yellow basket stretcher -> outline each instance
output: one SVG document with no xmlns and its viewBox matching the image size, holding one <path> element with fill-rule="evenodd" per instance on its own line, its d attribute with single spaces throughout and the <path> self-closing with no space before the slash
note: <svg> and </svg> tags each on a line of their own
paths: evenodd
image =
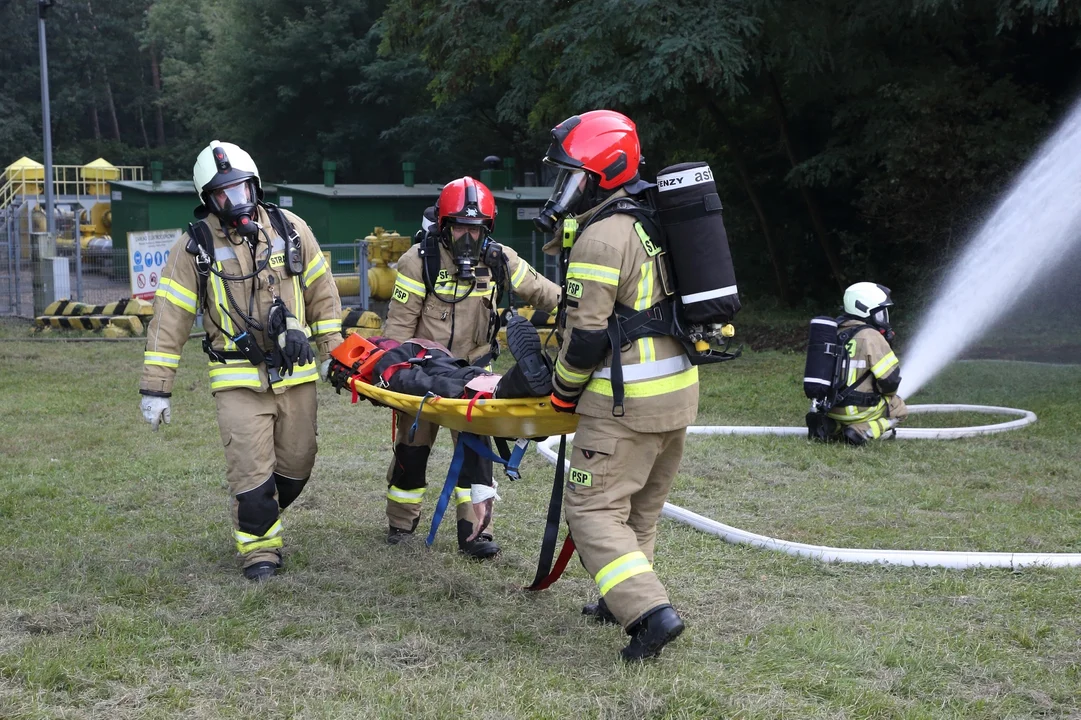
<svg viewBox="0 0 1081 720">
<path fill-rule="evenodd" d="M 358 395 L 413 417 L 428 421 L 455 431 L 500 438 L 539 438 L 574 433 L 578 422 L 578 414 L 556 412 L 547 398 L 497 399 L 485 398 L 473 400 L 429 395 L 424 397 L 400 393 L 366 383 L 354 377 L 349 380 L 348 386 Z"/>
</svg>

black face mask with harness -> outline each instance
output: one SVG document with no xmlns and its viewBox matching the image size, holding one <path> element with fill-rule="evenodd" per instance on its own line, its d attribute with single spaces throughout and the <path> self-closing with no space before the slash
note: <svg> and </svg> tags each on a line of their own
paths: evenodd
<svg viewBox="0 0 1081 720">
<path fill-rule="evenodd" d="M 436 224 L 434 206 L 425 210 L 426 226 L 414 235 L 414 243 L 419 245 L 419 253 L 422 263 L 422 278 L 428 295 L 435 295 L 443 302 L 451 306 L 451 335 L 447 345 L 448 349 L 453 344 L 455 311 L 457 304 L 468 298 L 479 284 L 493 282 L 497 291 L 493 306 L 490 310 L 487 337 L 490 345 L 489 352 L 477 360 L 474 364 L 485 366 L 500 355 L 498 336 L 500 323 L 497 311 L 506 293 L 512 313 L 514 306 L 513 291 L 510 281 L 509 264 L 501 244 L 486 236 L 480 241 L 479 264 L 475 266 L 471 258 L 455 258 L 458 272 L 455 276 L 454 298 L 448 300 L 436 293 L 436 284 L 451 281 L 451 274 L 443 267 L 440 249 L 443 244 L 440 230 Z M 469 284 L 468 292 L 458 297 L 458 281 L 465 276 Z"/>
<path fill-rule="evenodd" d="M 576 237 L 594 223 L 616 214 L 629 214 L 636 220 L 634 227 L 648 256 L 658 263 L 664 299 L 645 310 L 635 310 L 618 302 L 607 326 L 608 345 L 612 353 L 613 416 L 622 416 L 625 392 L 620 354 L 639 338 L 667 336 L 677 338 L 693 366 L 732 360 L 740 355 L 743 347 L 728 350 L 728 338 L 734 334 L 730 322 L 740 308 L 731 256 L 722 216 L 722 208 L 709 165 L 699 161 L 667 167 L 658 174 L 658 183 L 630 196 L 608 198 L 581 226 L 572 218 L 564 219 L 560 263 L 564 283 L 559 310 L 559 327 L 565 327 L 567 305 L 576 294 L 575 280 L 566 280 L 570 251 Z"/>
<path fill-rule="evenodd" d="M 876 406 L 884 396 L 877 391 L 865 392 L 856 390 L 872 373 L 871 368 L 866 369 L 853 383 L 847 383 L 846 361 L 851 359 L 853 351 L 850 345 L 859 331 L 869 329 L 881 334 L 890 342 L 893 333 L 863 322 L 840 329 L 841 323 L 857 318 L 819 316 L 811 320 L 808 346 L 804 376 L 804 393 L 811 401 L 811 409 L 806 418 L 810 439 L 827 440 L 834 425 L 826 415 L 833 409 L 849 406 L 866 407 Z"/>
<path fill-rule="evenodd" d="M 241 282 L 253 278 L 268 267 L 273 251 L 273 244 L 264 229 L 258 227 L 267 243 L 267 255 L 261 262 L 256 262 L 256 249 L 259 234 L 254 234 L 254 242 L 248 234 L 242 234 L 243 241 L 234 245 L 247 245 L 251 253 L 254 269 L 248 274 L 232 275 L 216 269 L 213 234 L 204 214 L 198 221 L 189 224 L 186 251 L 193 256 L 199 281 L 197 307 L 204 309 L 204 318 L 209 319 L 221 333 L 235 344 L 237 351 L 216 350 L 212 347 L 209 337 L 204 337 L 203 349 L 213 363 L 223 363 L 228 360 L 243 359 L 256 366 L 267 362 L 271 383 L 281 378 L 278 372 L 283 363 L 276 348 L 272 350 L 269 359 L 251 334 L 252 330 L 264 331 L 268 328 L 252 316 L 254 309 L 255 287 L 253 282 L 247 313 L 235 300 L 230 289 L 229 282 Z M 285 243 L 285 266 L 289 276 L 300 276 L 303 289 L 303 260 L 300 237 L 293 225 L 276 205 L 259 200 L 258 205 L 266 211 L 275 232 Z M 243 321 L 246 328 L 236 336 L 228 333 L 213 320 L 206 303 L 208 298 L 207 285 L 211 273 L 221 279 L 226 297 L 232 309 Z M 276 312 L 283 316 L 289 314 L 280 298 L 276 298 L 271 310 L 272 315 Z M 219 303 L 219 312 L 230 315 L 230 309 Z M 197 214 L 210 212 L 204 207 L 197 210 Z M 267 326 L 281 324 L 268 322 Z"/>
</svg>

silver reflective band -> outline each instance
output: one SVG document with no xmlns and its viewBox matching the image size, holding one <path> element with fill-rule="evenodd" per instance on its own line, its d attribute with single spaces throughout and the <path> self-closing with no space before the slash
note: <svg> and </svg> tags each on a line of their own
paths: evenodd
<svg viewBox="0 0 1081 720">
<path fill-rule="evenodd" d="M 710 168 L 701 166 L 679 172 L 661 175 L 657 177 L 658 192 L 664 192 L 700 184 L 713 183 L 714 180 Z"/>
<path fill-rule="evenodd" d="M 819 319 L 815 318 L 817 319 L 812 319 L 811 324 L 818 324 L 830 326 L 837 327 L 836 321 L 829 320 L 823 319 Z"/>
<path fill-rule="evenodd" d="M 713 290 L 681 296 L 681 301 L 685 304 L 689 304 L 737 294 L 737 286 L 733 285 Z"/>
<path fill-rule="evenodd" d="M 631 382 L 662 377 L 691 369 L 692 365 L 689 359 L 685 354 L 663 360 L 625 365 L 622 368 L 624 382 Z M 594 371 L 592 378 L 611 379 L 611 367 L 604 367 Z"/>
<path fill-rule="evenodd" d="M 218 261 L 229 260 L 237 260 L 237 257 L 234 251 L 231 247 L 219 247 L 214 249 L 215 256 L 214 259 Z"/>
<path fill-rule="evenodd" d="M 811 383 L 825 385 L 831 385 L 832 383 L 828 381 L 818 378 L 804 377 L 804 383 Z"/>
</svg>

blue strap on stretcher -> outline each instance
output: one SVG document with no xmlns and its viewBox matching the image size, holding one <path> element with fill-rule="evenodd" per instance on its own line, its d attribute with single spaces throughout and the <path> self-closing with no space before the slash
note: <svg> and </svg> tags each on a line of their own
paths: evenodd
<svg viewBox="0 0 1081 720">
<path fill-rule="evenodd" d="M 505 475 L 513 480 L 520 479 L 519 465 L 524 456 L 529 444 L 529 439 L 517 439 L 509 458 L 505 459 L 493 452 L 479 436 L 471 433 L 459 432 L 452 460 L 439 498 L 433 514 L 431 527 L 425 542 L 426 546 L 431 546 L 457 484 L 465 459 L 465 451 L 467 447 L 478 455 L 504 466 Z"/>
</svg>

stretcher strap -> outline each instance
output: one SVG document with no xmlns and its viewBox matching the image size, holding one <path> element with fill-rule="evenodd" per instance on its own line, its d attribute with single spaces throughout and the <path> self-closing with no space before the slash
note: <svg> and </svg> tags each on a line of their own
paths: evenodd
<svg viewBox="0 0 1081 720">
<path fill-rule="evenodd" d="M 417 411 L 414 421 L 409 429 L 408 438 L 409 443 L 413 442 L 418 425 L 421 418 L 422 411 L 425 403 L 430 399 L 439 397 L 433 392 L 429 391 L 422 398 Z"/>
<path fill-rule="evenodd" d="M 466 450 L 504 466 L 506 475 L 513 480 L 520 479 L 519 466 L 531 441 L 527 439 L 518 439 L 506 460 L 494 453 L 480 437 L 472 433 L 459 432 L 453 456 L 447 476 L 433 515 L 431 527 L 426 542 L 429 547 L 433 541 L 460 475 L 464 463 Z"/>
<path fill-rule="evenodd" d="M 559 558 L 563 563 L 552 567 L 559 530 L 562 505 L 565 469 L 566 447 L 566 435 L 561 436 L 551 497 L 549 503 L 545 529 L 535 577 L 532 583 L 524 589 L 529 590 L 543 590 L 556 581 L 566 567 L 566 562 L 574 549 L 574 544 L 569 534 Z M 562 557 L 567 553 L 567 559 Z"/>
<path fill-rule="evenodd" d="M 488 392 L 478 392 L 468 403 L 466 415 L 466 421 L 471 423 L 473 408 L 479 399 L 492 397 L 492 393 Z"/>
<path fill-rule="evenodd" d="M 576 548 L 573 538 L 569 531 L 564 540 L 561 550 L 551 571 L 538 583 L 535 582 L 525 590 L 537 591 L 546 589 L 557 581 L 561 576 L 565 570 Z"/>
<path fill-rule="evenodd" d="M 459 433 L 459 440 L 455 445 L 455 449 L 445 482 L 433 514 L 431 527 L 425 542 L 426 546 L 431 546 L 458 481 L 464 462 L 466 445 L 461 439 L 468 434 Z"/>
</svg>

